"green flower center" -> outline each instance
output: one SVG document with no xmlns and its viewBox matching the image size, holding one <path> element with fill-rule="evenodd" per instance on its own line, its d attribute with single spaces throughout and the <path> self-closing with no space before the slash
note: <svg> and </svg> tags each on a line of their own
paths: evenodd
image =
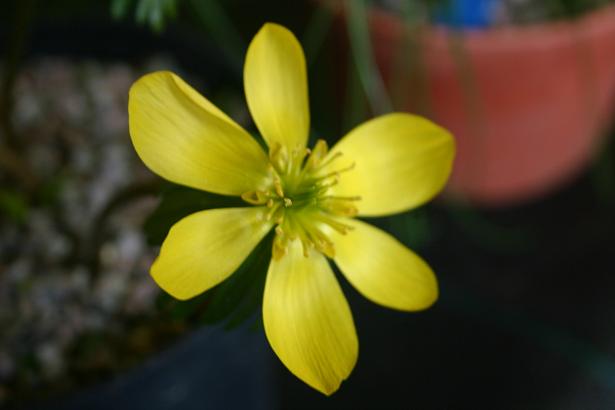
<svg viewBox="0 0 615 410">
<path fill-rule="evenodd" d="M 351 170 L 355 165 L 341 169 L 335 169 L 332 165 L 343 154 L 339 153 L 328 155 L 328 148 L 325 140 L 319 140 L 312 150 L 305 148 L 298 148 L 291 151 L 278 144 L 270 148 L 269 157 L 270 183 L 267 189 L 246 192 L 241 196 L 246 202 L 256 205 L 265 205 L 268 209 L 266 218 L 276 223 L 276 236 L 273 247 L 273 258 L 279 258 L 285 254 L 289 242 L 296 239 L 301 241 L 306 256 L 312 247 L 330 257 L 334 257 L 334 248 L 329 236 L 331 229 L 344 234 L 351 228 L 338 220 L 338 217 L 351 217 L 357 214 L 356 202 L 361 197 L 339 197 L 331 194 L 331 188 L 337 184 L 343 173 Z"/>
</svg>

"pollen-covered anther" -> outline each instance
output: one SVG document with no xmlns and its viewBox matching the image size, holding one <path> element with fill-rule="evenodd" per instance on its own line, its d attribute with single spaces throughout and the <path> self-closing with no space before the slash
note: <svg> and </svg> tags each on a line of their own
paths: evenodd
<svg viewBox="0 0 615 410">
<path fill-rule="evenodd" d="M 335 218 L 323 212 L 313 216 L 315 221 L 319 222 L 333 229 L 342 234 L 346 234 L 349 230 L 350 231 L 354 229 L 352 226 L 345 224 L 341 222 Z"/>
<path fill-rule="evenodd" d="M 361 200 L 361 196 L 350 196 L 346 197 L 338 196 L 323 196 L 320 203 L 322 208 L 330 213 L 335 215 L 349 217 L 355 217 L 358 213 L 358 208 L 353 204 L 357 201 Z"/>
<path fill-rule="evenodd" d="M 306 226 L 306 241 L 308 245 L 317 249 L 317 250 L 331 258 L 335 256 L 334 246 L 330 239 L 314 224 L 310 224 Z M 304 242 L 304 250 L 306 244 Z"/>
<path fill-rule="evenodd" d="M 254 205 L 261 205 L 268 204 L 269 196 L 267 192 L 262 191 L 258 190 L 249 191 L 242 194 L 241 197 L 244 201 Z"/>
<path fill-rule="evenodd" d="M 351 164 L 344 168 L 332 171 L 323 175 L 319 177 L 319 180 L 324 181 L 328 179 L 334 179 L 339 180 L 339 179 L 343 173 L 353 170 L 355 168 L 356 164 L 357 163 L 353 162 Z"/>
<path fill-rule="evenodd" d="M 333 163 L 344 155 L 340 152 L 329 153 L 327 143 L 323 140 L 319 140 L 312 150 L 302 147 L 291 148 L 274 143 L 270 148 L 269 157 L 269 187 L 264 190 L 256 190 L 245 193 L 242 198 L 251 204 L 267 206 L 265 218 L 277 224 L 272 252 L 276 260 L 286 254 L 289 243 L 297 239 L 301 242 L 304 255 L 308 256 L 311 251 L 317 251 L 331 258 L 335 256 L 334 244 L 329 236 L 332 230 L 345 234 L 353 228 L 343 223 L 341 217 L 352 217 L 357 215 L 358 211 L 356 204 L 361 198 L 357 196 L 339 196 L 331 195 L 333 187 L 337 185 L 345 172 L 352 170 L 356 164 L 347 162 L 336 170 Z"/>
<path fill-rule="evenodd" d="M 279 173 L 283 173 L 286 169 L 289 161 L 289 157 L 287 148 L 276 142 L 270 148 L 269 153 L 269 157 L 270 163 L 273 169 Z"/>
<path fill-rule="evenodd" d="M 276 229 L 276 235 L 273 241 L 272 250 L 272 257 L 274 260 L 278 260 L 282 258 L 287 252 L 288 240 L 283 232 L 278 232 Z"/>
<path fill-rule="evenodd" d="M 320 166 L 322 161 L 326 156 L 328 152 L 328 147 L 326 141 L 322 140 L 318 140 L 313 150 L 311 150 L 304 166 L 303 169 L 304 172 L 309 172 L 314 170 Z"/>
<path fill-rule="evenodd" d="M 282 187 L 281 180 L 279 179 L 275 179 L 274 182 L 274 186 L 275 192 L 280 198 L 284 198 L 285 197 L 283 188 Z"/>
<path fill-rule="evenodd" d="M 324 193 L 330 188 L 338 184 L 340 179 L 339 174 L 333 176 L 331 181 L 323 182 L 319 184 L 320 190 Z"/>
<path fill-rule="evenodd" d="M 280 202 L 274 202 L 272 206 L 267 213 L 265 219 L 268 221 L 272 220 L 276 221 L 283 217 L 283 209 L 282 211 Z"/>
</svg>

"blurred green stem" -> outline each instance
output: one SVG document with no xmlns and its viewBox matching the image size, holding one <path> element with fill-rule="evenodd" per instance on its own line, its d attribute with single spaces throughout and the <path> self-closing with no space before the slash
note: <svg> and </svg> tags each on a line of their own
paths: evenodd
<svg viewBox="0 0 615 410">
<path fill-rule="evenodd" d="M 329 8 L 317 3 L 314 11 L 308 23 L 302 38 L 302 44 L 303 44 L 307 60 L 308 68 L 314 63 L 333 22 L 333 13 Z"/>
<path fill-rule="evenodd" d="M 355 126 L 365 118 L 366 105 L 362 87 L 361 86 L 357 71 L 352 64 L 352 56 L 349 56 L 346 83 L 346 90 L 344 100 L 344 110 L 342 122 L 342 132 L 346 132 Z"/>
<path fill-rule="evenodd" d="M 12 19 L 13 24 L 4 61 L 4 67 L 2 81 L 0 87 L 0 127 L 5 139 L 4 143 L 0 141 L 0 167 L 18 181 L 26 192 L 32 192 L 38 184 L 37 179 L 27 163 L 21 157 L 19 151 L 21 144 L 16 135 L 12 126 L 12 113 L 14 106 L 14 86 L 24 52 L 25 46 L 35 9 L 35 0 L 22 0 L 16 2 L 14 15 Z"/>
<path fill-rule="evenodd" d="M 4 67 L 0 95 L 0 122 L 8 145 L 14 147 L 19 145 L 11 126 L 11 115 L 14 104 L 13 88 L 17 75 L 24 50 L 34 12 L 34 0 L 22 0 L 16 2 L 14 15 L 12 19 L 13 24 L 8 43 L 7 51 L 4 58 Z"/>
<path fill-rule="evenodd" d="M 465 112 L 466 125 L 469 133 L 469 138 L 475 139 L 472 145 L 475 149 L 473 155 L 477 158 L 483 158 L 483 153 L 484 141 L 486 134 L 484 123 L 484 110 L 482 104 L 478 83 L 471 58 L 465 46 L 465 39 L 463 33 L 451 29 L 448 35 L 448 44 L 451 55 L 457 69 L 458 81 L 464 99 L 462 108 Z M 484 171 L 481 161 L 474 161 L 470 170 L 474 175 L 481 175 Z"/>
<path fill-rule="evenodd" d="M 240 34 L 224 9 L 217 0 L 188 0 L 196 13 L 196 17 L 207 31 L 218 44 L 223 44 L 222 50 L 231 63 L 239 70 L 243 66 L 244 53 L 246 48 L 245 43 Z"/>
<path fill-rule="evenodd" d="M 369 32 L 369 28 L 365 0 L 347 0 L 345 4 L 347 9 L 349 38 L 352 52 L 360 81 L 364 89 L 374 114 L 381 114 L 389 112 L 393 109 L 382 78 L 375 63 L 373 56 Z"/>
<path fill-rule="evenodd" d="M 429 92 L 427 70 L 423 58 L 423 47 L 421 39 L 426 12 L 421 8 L 422 4 L 416 0 L 401 3 L 404 25 L 404 31 L 402 40 L 397 48 L 391 71 L 392 84 L 391 91 L 394 108 L 411 111 L 429 117 L 433 117 Z"/>
</svg>

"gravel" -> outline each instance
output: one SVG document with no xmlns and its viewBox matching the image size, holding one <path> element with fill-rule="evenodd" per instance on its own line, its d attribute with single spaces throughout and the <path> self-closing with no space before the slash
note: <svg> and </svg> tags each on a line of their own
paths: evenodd
<svg viewBox="0 0 615 410">
<path fill-rule="evenodd" d="M 61 58 L 43 58 L 27 63 L 16 80 L 13 126 L 22 144 L 22 153 L 41 185 L 35 200 L 21 200 L 22 191 L 6 183 L 8 177 L 0 171 L 1 190 L 5 197 L 18 198 L 24 218 L 0 216 L 0 381 L 0 404 L 15 391 L 22 391 L 52 383 L 68 376 L 71 370 L 71 354 L 85 334 L 123 334 L 134 320 L 151 317 L 159 291 L 147 273 L 157 250 L 147 245 L 140 226 L 156 204 L 157 198 L 154 194 L 126 202 L 101 219 L 101 212 L 118 193 L 134 185 L 149 184 L 158 180 L 142 164 L 133 150 L 127 131 L 127 99 L 129 86 L 143 73 L 157 67 L 174 68 L 169 59 L 154 59 L 138 70 L 124 64 L 77 61 Z"/>
</svg>

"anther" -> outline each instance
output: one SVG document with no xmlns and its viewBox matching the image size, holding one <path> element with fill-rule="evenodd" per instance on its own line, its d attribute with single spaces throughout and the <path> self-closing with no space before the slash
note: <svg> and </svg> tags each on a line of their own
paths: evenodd
<svg viewBox="0 0 615 410">
<path fill-rule="evenodd" d="M 303 241 L 302 240 L 303 254 L 305 258 L 309 257 L 309 251 L 313 244 L 311 242 Z"/>
<path fill-rule="evenodd" d="M 284 192 L 281 183 L 282 182 L 278 179 L 277 178 L 274 182 L 274 188 L 276 193 L 280 198 L 284 198 Z"/>
<path fill-rule="evenodd" d="M 340 196 L 328 195 L 323 198 L 328 199 L 335 200 L 348 201 L 358 201 L 362 199 L 362 197 L 360 196 Z"/>
<path fill-rule="evenodd" d="M 249 191 L 242 194 L 241 197 L 243 200 L 251 204 L 256 205 L 260 205 L 264 204 L 268 202 L 267 197 L 267 193 L 262 191 L 257 190 L 255 191 Z"/>
<path fill-rule="evenodd" d="M 322 140 L 318 140 L 312 151 L 310 151 L 310 155 L 306 162 L 304 167 L 304 171 L 309 171 L 314 169 L 318 167 L 321 161 L 326 155 L 328 151 L 328 147 L 326 141 L 321 139 Z"/>
<path fill-rule="evenodd" d="M 281 203 L 277 202 L 273 204 L 273 205 L 269 210 L 269 211 L 266 216 L 266 220 L 268 221 L 272 220 L 274 216 L 279 209 L 280 208 L 280 204 Z"/>
<path fill-rule="evenodd" d="M 337 159 L 338 158 L 340 158 L 343 154 L 343 153 L 338 151 L 338 152 L 333 153 L 328 159 L 321 164 L 320 163 L 320 168 L 323 168 L 327 166 Z"/>
<path fill-rule="evenodd" d="M 278 173 L 283 173 L 286 169 L 288 163 L 289 157 L 287 148 L 276 142 L 270 148 L 269 154 L 270 162 Z"/>
</svg>

